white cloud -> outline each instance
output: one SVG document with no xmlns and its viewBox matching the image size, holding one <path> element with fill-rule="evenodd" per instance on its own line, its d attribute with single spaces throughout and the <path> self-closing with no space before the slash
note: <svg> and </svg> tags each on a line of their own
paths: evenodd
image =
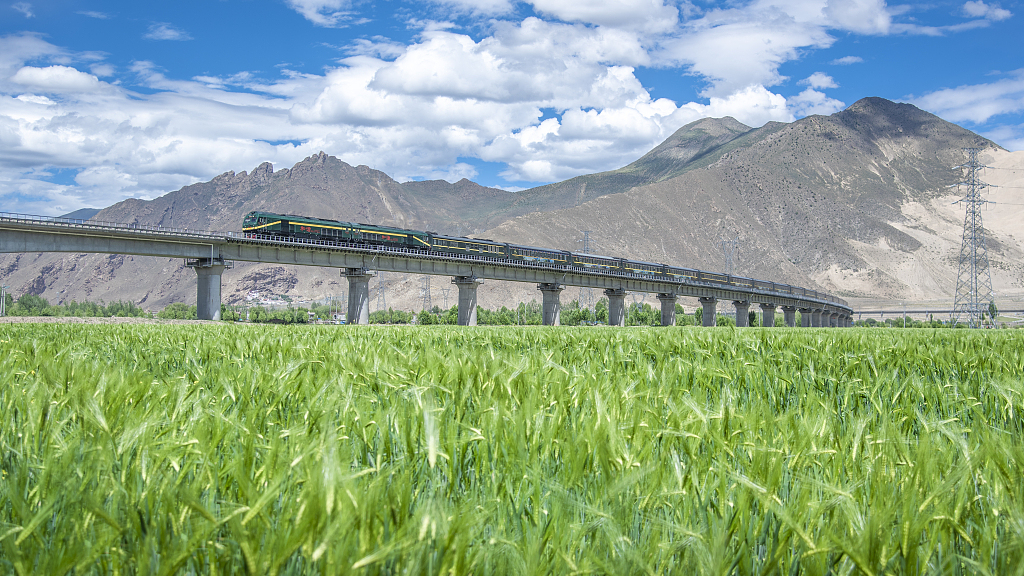
<svg viewBox="0 0 1024 576">
<path fill-rule="evenodd" d="M 11 5 L 11 8 L 23 14 L 27 18 L 33 18 L 34 14 L 32 11 L 32 4 L 25 2 L 18 2 Z"/>
<path fill-rule="evenodd" d="M 156 23 L 149 26 L 148 31 L 143 37 L 154 40 L 159 40 L 182 41 L 191 40 L 192 38 L 188 33 L 168 23 Z"/>
<path fill-rule="evenodd" d="M 820 72 L 815 72 L 809 77 L 799 82 L 802 85 L 807 85 L 814 89 L 818 89 L 837 88 L 838 86 L 832 77 Z"/>
<path fill-rule="evenodd" d="M 827 97 L 824 93 L 817 90 L 812 87 L 806 89 L 796 96 L 789 99 L 788 104 L 794 115 L 798 117 L 803 117 L 816 114 L 825 115 L 832 114 L 844 108 L 845 104 L 838 100 Z"/>
<path fill-rule="evenodd" d="M 109 77 L 114 75 L 116 68 L 110 64 L 102 63 L 90 65 L 90 71 L 98 77 Z"/>
<path fill-rule="evenodd" d="M 1020 151 L 1024 150 L 1024 125 L 1005 125 L 982 133 L 983 136 L 999 143 L 1008 150 L 1013 151 Z"/>
<path fill-rule="evenodd" d="M 831 61 L 830 64 L 837 65 L 849 65 L 864 62 L 863 58 L 856 56 L 846 56 L 844 57 L 838 58 Z"/>
<path fill-rule="evenodd" d="M 344 9 L 350 8 L 350 2 L 346 0 L 285 0 L 288 6 L 316 25 L 326 27 L 335 27 L 339 26 L 351 18 L 351 12 Z"/>
<path fill-rule="evenodd" d="M 108 19 L 111 17 L 107 14 L 102 12 L 94 11 L 78 11 L 77 14 L 97 19 Z"/>
<path fill-rule="evenodd" d="M 584 2 L 577 0 L 527 0 L 537 12 L 548 15 L 567 22 L 581 22 L 619 28 L 630 28 L 661 32 L 673 29 L 678 22 L 679 12 L 677 8 L 660 0 L 591 0 Z"/>
<path fill-rule="evenodd" d="M 1007 78 L 984 84 L 967 85 L 935 91 L 920 97 L 912 98 L 911 103 L 951 121 L 966 121 L 976 123 L 983 123 L 993 117 L 1004 114 L 1024 112 L 1024 68 L 1011 73 Z"/>
<path fill-rule="evenodd" d="M 892 22 L 884 0 L 827 0 L 824 12 L 830 23 L 837 28 L 862 34 L 885 34 L 889 32 Z"/>
<path fill-rule="evenodd" d="M 507 14 L 513 10 L 514 0 L 433 0 L 436 4 L 450 8 L 453 12 L 470 14 L 480 16 L 490 16 Z"/>
<path fill-rule="evenodd" d="M 809 48 L 828 48 L 834 41 L 824 26 L 806 21 L 807 15 L 800 13 L 800 19 L 774 6 L 764 6 L 756 10 L 716 10 L 697 20 L 685 23 L 683 35 L 664 41 L 662 55 L 668 63 L 677 62 L 689 66 L 691 71 L 707 79 L 711 84 L 705 92 L 707 96 L 725 96 L 751 85 L 775 86 L 786 79 L 777 71 L 783 63 L 796 59 L 802 50 Z"/>
<path fill-rule="evenodd" d="M 1011 17 L 1012 13 L 1008 10 L 1000 8 L 998 4 L 990 5 L 985 4 L 982 0 L 972 0 L 965 3 L 963 7 L 963 11 L 966 16 L 976 18 L 984 18 L 988 20 L 998 21 L 1007 19 Z"/>
<path fill-rule="evenodd" d="M 21 68 L 11 79 L 14 83 L 46 92 L 54 93 L 71 92 L 92 92 L 101 88 L 101 84 L 97 77 L 67 66 L 55 65 L 43 68 L 27 66 Z"/>
<path fill-rule="evenodd" d="M 49 213 L 109 204 L 126 197 L 149 198 L 231 169 L 238 171 L 269 161 L 286 167 L 322 149 L 352 164 L 368 164 L 399 179 L 474 177 L 475 169 L 460 157 L 507 164 L 509 180 L 551 181 L 622 166 L 638 158 L 684 124 L 705 117 L 731 116 L 750 126 L 839 110 L 844 104 L 824 94 L 837 83 L 822 71 L 799 81 L 808 88 L 788 99 L 769 89 L 786 81 L 780 66 L 834 43 L 831 31 L 873 34 L 897 31 L 888 8 L 879 0 L 751 0 L 708 8 L 673 0 L 597 0 L 585 3 L 562 0 L 530 0 L 538 16 L 513 21 L 513 0 L 431 0 L 431 10 L 402 20 L 416 35 L 403 44 L 381 36 L 357 40 L 342 48 L 344 57 L 322 73 L 299 73 L 283 65 L 277 78 L 249 72 L 179 79 L 153 62 L 139 61 L 117 69 L 100 54 L 72 53 L 30 34 L 0 37 L 0 195 L 11 210 L 49 205 Z M 986 87 L 964 87 L 925 96 L 939 108 L 975 118 L 1020 106 L 1022 88 L 1015 88 L 1019 75 Z M 674 69 L 707 82 L 702 101 L 690 102 L 683 96 L 654 97 L 640 80 L 639 67 Z M 351 0 L 287 0 L 289 6 L 318 27 L 352 24 Z M 41 170 L 78 169 L 75 187 L 48 183 Z M 189 37 L 169 24 L 155 24 L 150 33 L 161 39 Z M 859 57 L 849 56 L 832 61 L 836 64 L 862 62 Z M 437 16 L 442 22 L 414 17 Z"/>
</svg>

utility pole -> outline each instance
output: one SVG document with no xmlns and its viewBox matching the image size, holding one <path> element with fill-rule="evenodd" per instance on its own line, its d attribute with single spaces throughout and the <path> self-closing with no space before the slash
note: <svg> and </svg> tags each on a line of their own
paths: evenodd
<svg viewBox="0 0 1024 576">
<path fill-rule="evenodd" d="M 739 239 L 738 236 L 733 239 L 726 239 L 719 242 L 725 255 L 725 272 L 728 276 L 733 274 L 733 267 L 735 255 L 737 253 L 739 244 Z"/>
<path fill-rule="evenodd" d="M 964 169 L 964 180 L 954 186 L 967 188 L 965 196 L 954 203 L 963 203 L 966 209 L 952 321 L 954 325 L 960 322 L 965 322 L 969 328 L 979 328 L 982 324 L 982 318 L 989 304 L 993 301 L 992 284 L 981 212 L 981 208 L 987 201 L 982 199 L 980 192 L 989 185 L 981 181 L 979 175 L 981 169 L 985 167 L 978 162 L 979 148 L 964 148 L 968 162 L 956 168 Z"/>
<path fill-rule="evenodd" d="M 6 316 L 7 311 L 6 308 L 6 299 L 7 289 L 10 287 L 5 285 L 0 287 L 0 317 Z"/>
</svg>

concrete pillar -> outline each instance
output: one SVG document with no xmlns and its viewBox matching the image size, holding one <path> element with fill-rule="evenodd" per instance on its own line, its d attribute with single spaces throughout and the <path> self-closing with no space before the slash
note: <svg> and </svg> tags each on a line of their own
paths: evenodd
<svg viewBox="0 0 1024 576">
<path fill-rule="evenodd" d="M 348 304 L 346 320 L 346 324 L 353 324 L 364 325 L 368 324 L 369 314 L 369 281 L 375 274 L 364 268 L 346 268 L 341 274 L 348 279 L 349 285 Z"/>
<path fill-rule="evenodd" d="M 774 327 L 775 323 L 775 314 L 776 304 L 761 303 L 760 306 L 762 313 L 761 323 L 762 327 Z"/>
<path fill-rule="evenodd" d="M 829 317 L 829 327 L 839 327 L 839 313 L 833 312 Z"/>
<path fill-rule="evenodd" d="M 193 267 L 197 275 L 197 318 L 201 320 L 221 320 L 221 285 L 222 273 L 226 266 L 222 263 L 207 264 L 202 263 Z"/>
<path fill-rule="evenodd" d="M 717 299 L 714 297 L 701 297 L 697 299 L 702 305 L 702 325 L 706 327 L 715 326 L 716 324 L 716 307 Z"/>
<path fill-rule="evenodd" d="M 801 327 L 807 328 L 812 327 L 813 315 L 813 309 L 809 308 L 800 308 L 799 310 L 801 314 Z"/>
<path fill-rule="evenodd" d="M 795 327 L 796 323 L 796 308 L 792 306 L 783 306 L 782 308 L 784 316 L 784 322 L 786 326 L 791 327 Z"/>
<path fill-rule="evenodd" d="M 671 326 L 675 325 L 676 317 L 676 303 L 678 298 L 676 294 L 672 293 L 659 293 L 657 296 L 661 303 L 661 326 Z"/>
<path fill-rule="evenodd" d="M 622 289 L 605 289 L 604 294 L 609 298 L 609 317 L 608 326 L 625 326 L 625 306 L 624 301 L 626 292 Z"/>
<path fill-rule="evenodd" d="M 540 283 L 537 288 L 542 291 L 542 319 L 543 325 L 552 326 L 560 326 L 560 293 L 565 287 L 556 283 Z"/>
<path fill-rule="evenodd" d="M 813 309 L 811 313 L 811 327 L 821 327 L 821 323 L 822 309 Z"/>
<path fill-rule="evenodd" d="M 458 325 L 463 326 L 477 326 L 477 287 L 484 282 L 476 277 L 459 276 L 453 278 L 452 283 L 456 285 L 459 291 L 458 310 Z"/>
<path fill-rule="evenodd" d="M 735 308 L 736 322 L 736 327 L 749 327 L 749 311 L 750 301 L 742 301 L 738 300 L 733 302 Z"/>
</svg>

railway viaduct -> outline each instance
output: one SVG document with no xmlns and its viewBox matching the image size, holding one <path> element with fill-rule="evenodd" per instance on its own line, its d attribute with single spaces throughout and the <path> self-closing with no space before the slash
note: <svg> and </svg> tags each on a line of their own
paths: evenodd
<svg viewBox="0 0 1024 576">
<path fill-rule="evenodd" d="M 181 258 L 197 273 L 197 305 L 199 319 L 214 320 L 220 319 L 221 275 L 235 261 L 314 266 L 339 268 L 349 283 L 348 322 L 366 324 L 369 316 L 369 279 L 378 271 L 450 276 L 459 290 L 458 317 L 459 325 L 476 325 L 477 288 L 485 279 L 535 283 L 542 294 L 542 312 L 544 325 L 558 325 L 560 308 L 559 293 L 568 286 L 602 289 L 609 300 L 609 325 L 624 326 L 626 292 L 655 293 L 661 302 L 661 325 L 675 325 L 675 305 L 679 297 L 695 297 L 702 304 L 704 326 L 714 326 L 718 302 L 731 302 L 735 310 L 737 327 L 747 326 L 750 306 L 760 307 L 763 326 L 773 326 L 776 310 L 781 308 L 787 326 L 795 326 L 796 310 L 800 310 L 803 327 L 850 327 L 853 322 L 853 311 L 844 300 L 824 293 L 767 282 L 738 278 L 735 286 L 684 278 L 672 281 L 644 275 L 597 271 L 580 267 L 506 261 L 502 259 L 430 254 L 392 247 L 369 247 L 305 239 L 273 240 L 244 238 L 240 232 L 224 233 L 84 221 L 0 213 L 0 253 L 32 253 L 45 252 L 122 254 L 142 256 Z"/>
</svg>

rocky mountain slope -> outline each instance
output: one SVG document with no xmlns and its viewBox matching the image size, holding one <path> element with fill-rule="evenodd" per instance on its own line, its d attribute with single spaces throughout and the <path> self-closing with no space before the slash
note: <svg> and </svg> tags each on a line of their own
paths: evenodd
<svg viewBox="0 0 1024 576">
<path fill-rule="evenodd" d="M 984 147 L 986 159 L 995 169 L 984 174 L 1005 206 L 986 214 L 995 288 L 1005 298 L 1024 296 L 1024 220 L 1017 188 L 1024 180 L 1023 153 L 1008 153 L 984 138 L 908 105 L 868 97 L 836 115 L 808 117 L 789 124 L 771 123 L 754 130 L 730 118 L 701 120 L 690 124 L 628 167 L 514 193 L 480 186 L 466 180 L 452 184 L 441 181 L 399 183 L 367 166 L 353 167 L 322 152 L 282 171 L 264 163 L 249 173 L 227 173 L 149 201 L 127 200 L 101 211 L 94 219 L 215 230 L 238 230 L 243 213 L 259 209 L 466 234 L 514 242 L 578 250 L 583 230 L 590 230 L 595 252 L 716 270 L 724 269 L 720 239 L 739 237 L 736 273 L 832 290 L 856 301 L 951 300 L 964 210 L 952 203 L 964 146 Z M 194 274 L 177 261 L 110 255 L 23 255 L 0 256 L 0 280 L 16 292 L 40 294 L 52 301 L 129 299 L 156 310 L 173 301 L 194 301 Z M 225 302 L 239 302 L 252 292 L 284 295 L 296 300 L 342 294 L 346 285 L 336 270 L 239 263 L 224 276 Z M 387 306 L 418 310 L 421 284 L 419 277 L 385 274 L 373 283 L 389 286 Z M 491 307 L 538 297 L 532 285 L 488 283 L 480 291 L 480 304 Z M 433 303 L 443 305 L 447 279 L 432 280 Z M 577 289 L 568 289 L 562 299 L 577 298 Z"/>
</svg>

